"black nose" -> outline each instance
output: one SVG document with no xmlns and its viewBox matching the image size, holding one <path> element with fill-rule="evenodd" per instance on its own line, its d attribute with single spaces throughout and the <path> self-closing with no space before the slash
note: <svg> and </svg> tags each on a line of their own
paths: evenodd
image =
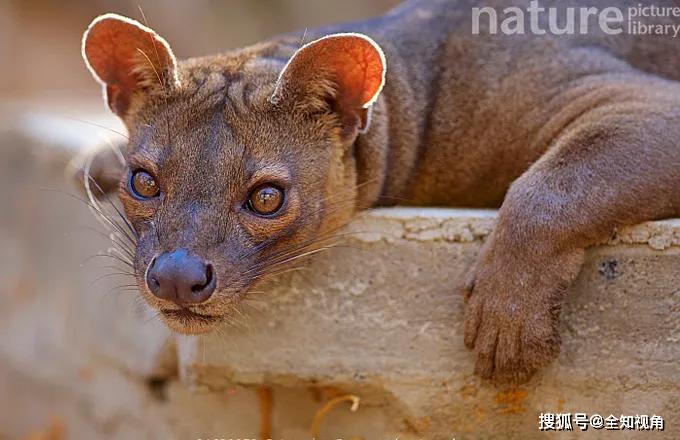
<svg viewBox="0 0 680 440">
<path fill-rule="evenodd" d="M 170 252 L 163 253 L 152 261 L 147 271 L 146 282 L 150 290 L 156 297 L 182 305 L 202 303 L 209 299 L 215 289 L 216 281 L 212 265 L 181 248 Z"/>
</svg>

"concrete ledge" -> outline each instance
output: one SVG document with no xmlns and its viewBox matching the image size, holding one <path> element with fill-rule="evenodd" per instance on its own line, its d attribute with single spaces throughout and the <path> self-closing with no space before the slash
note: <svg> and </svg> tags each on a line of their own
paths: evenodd
<svg viewBox="0 0 680 440">
<path fill-rule="evenodd" d="M 373 211 L 357 220 L 351 228 L 365 232 L 349 239 L 350 246 L 334 249 L 316 259 L 305 272 L 272 281 L 266 294 L 258 298 L 260 312 L 251 314 L 243 326 L 226 329 L 218 335 L 199 339 L 182 337 L 179 342 L 180 369 L 184 382 L 214 390 L 235 384 L 273 384 L 289 387 L 332 386 L 361 396 L 366 405 L 377 405 L 386 411 L 396 432 L 414 431 L 423 435 L 444 436 L 474 434 L 483 438 L 503 434 L 523 439 L 537 432 L 539 412 L 594 412 L 619 415 L 629 413 L 655 413 L 676 420 L 680 411 L 680 309 L 679 221 L 652 222 L 620 231 L 608 244 L 590 250 L 583 271 L 569 293 L 562 320 L 563 350 L 559 360 L 527 385 L 513 390 L 499 390 L 472 377 L 473 357 L 462 345 L 463 303 L 454 290 L 474 260 L 484 237 L 493 228 L 494 212 L 432 209 L 390 209 Z"/>
<path fill-rule="evenodd" d="M 58 416 L 72 438 L 258 438 L 259 419 L 256 388 L 265 384 L 273 390 L 273 437 L 287 439 L 309 438 L 311 420 L 326 397 L 349 393 L 360 397 L 359 409 L 353 413 L 345 403 L 328 412 L 321 430 L 322 438 L 511 438 L 544 438 L 538 430 L 538 413 L 660 414 L 666 421 L 666 431 L 653 433 L 654 438 L 680 439 L 680 220 L 653 222 L 617 231 L 610 241 L 588 251 L 585 267 L 568 295 L 562 321 L 563 349 L 559 360 L 525 386 L 514 389 L 497 389 L 471 376 L 473 357 L 462 345 L 463 303 L 453 290 L 474 261 L 482 243 L 493 227 L 495 212 L 439 209 L 384 209 L 362 215 L 351 226 L 346 246 L 334 248 L 314 259 L 305 270 L 273 279 L 243 307 L 245 315 L 218 333 L 201 337 L 173 337 L 157 322 L 133 292 L 110 293 L 111 288 L 131 282 L 127 279 L 96 279 L 111 272 L 101 264 L 81 266 L 85 258 L 108 246 L 107 240 L 88 229 L 99 226 L 84 206 L 62 192 L 76 192 L 63 179 L 63 166 L 91 133 L 75 129 L 83 124 L 65 119 L 43 124 L 41 115 L 9 114 L 0 125 L 0 200 L 10 200 L 0 213 L 0 433 L 15 439 Z M 584 437 L 640 438 L 641 432 L 590 431 Z M 50 136 L 50 131 L 69 124 L 68 135 Z M 560 438 L 583 438 L 580 433 L 553 434 Z"/>
</svg>

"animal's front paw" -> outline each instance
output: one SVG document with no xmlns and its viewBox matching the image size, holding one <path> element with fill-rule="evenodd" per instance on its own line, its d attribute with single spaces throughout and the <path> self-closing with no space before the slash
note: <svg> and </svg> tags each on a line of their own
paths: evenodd
<svg viewBox="0 0 680 440">
<path fill-rule="evenodd" d="M 520 383 L 528 380 L 535 371 L 551 362 L 559 353 L 560 341 L 557 326 L 559 307 L 557 296 L 558 285 L 546 285 L 545 280 L 536 281 L 541 278 L 540 267 L 520 264 L 480 264 L 468 282 L 466 288 L 467 308 L 465 326 L 465 343 L 467 347 L 473 349 L 476 355 L 475 374 L 498 383 Z"/>
</svg>

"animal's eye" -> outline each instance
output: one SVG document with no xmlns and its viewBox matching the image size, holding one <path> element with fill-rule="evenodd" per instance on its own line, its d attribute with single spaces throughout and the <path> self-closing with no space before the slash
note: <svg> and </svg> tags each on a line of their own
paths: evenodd
<svg viewBox="0 0 680 440">
<path fill-rule="evenodd" d="M 256 188 L 250 193 L 247 204 L 248 208 L 252 211 L 260 215 L 267 216 L 275 214 L 281 207 L 284 201 L 284 195 L 283 190 L 278 187 L 271 184 L 265 184 Z"/>
<path fill-rule="evenodd" d="M 138 170 L 133 172 L 130 179 L 130 186 L 134 195 L 142 199 L 146 199 L 156 197 L 160 191 L 156 181 L 149 173 L 143 170 Z"/>
</svg>

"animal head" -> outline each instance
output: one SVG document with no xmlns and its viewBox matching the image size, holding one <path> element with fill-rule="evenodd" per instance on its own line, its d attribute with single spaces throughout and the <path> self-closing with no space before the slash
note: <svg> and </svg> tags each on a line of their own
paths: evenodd
<svg viewBox="0 0 680 440">
<path fill-rule="evenodd" d="M 129 134 L 126 168 L 120 179 L 119 197 L 137 237 L 133 268 L 141 294 L 171 329 L 183 333 L 201 333 L 228 319 L 234 308 L 262 278 L 291 267 L 320 248 L 326 238 L 351 217 L 356 208 L 357 170 L 352 148 L 358 136 L 369 128 L 370 108 L 382 89 L 386 68 L 384 54 L 374 41 L 361 34 L 333 34 L 301 46 L 284 41 L 262 44 L 224 55 L 177 61 L 168 43 L 148 27 L 122 16 L 107 14 L 94 20 L 83 36 L 83 56 L 93 75 L 103 85 L 105 102 L 127 127 Z"/>
</svg>

